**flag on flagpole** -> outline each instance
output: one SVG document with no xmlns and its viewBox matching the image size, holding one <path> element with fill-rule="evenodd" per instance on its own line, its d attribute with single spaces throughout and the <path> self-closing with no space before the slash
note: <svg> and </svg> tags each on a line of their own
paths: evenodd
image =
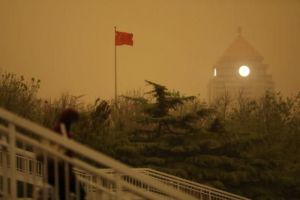
<svg viewBox="0 0 300 200">
<path fill-rule="evenodd" d="M 133 34 L 131 33 L 116 31 L 115 32 L 115 44 L 116 46 L 123 45 L 128 45 L 133 46 Z"/>
</svg>

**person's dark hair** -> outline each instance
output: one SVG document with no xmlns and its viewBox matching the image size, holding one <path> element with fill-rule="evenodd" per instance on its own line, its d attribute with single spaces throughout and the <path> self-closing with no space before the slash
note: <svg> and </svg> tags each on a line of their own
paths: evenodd
<svg viewBox="0 0 300 200">
<path fill-rule="evenodd" d="M 70 129 L 71 124 L 77 121 L 78 121 L 79 117 L 79 114 L 75 109 L 71 108 L 67 108 L 69 109 L 65 109 L 61 114 L 58 121 L 59 125 L 61 123 L 65 124 L 67 131 L 71 130 Z"/>
</svg>

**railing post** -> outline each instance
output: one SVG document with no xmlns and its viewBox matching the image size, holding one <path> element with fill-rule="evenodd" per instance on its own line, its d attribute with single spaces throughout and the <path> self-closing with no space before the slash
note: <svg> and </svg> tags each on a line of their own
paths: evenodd
<svg viewBox="0 0 300 200">
<path fill-rule="evenodd" d="M 24 171 L 23 186 L 23 197 L 26 198 L 28 197 L 27 182 L 29 178 L 30 175 L 29 172 L 30 174 L 29 169 L 29 160 L 25 158 L 23 160 L 24 164 L 23 162 Z"/>
<path fill-rule="evenodd" d="M 59 176 L 63 174 L 60 174 L 59 169 L 59 163 L 57 157 L 54 157 L 54 187 L 55 195 L 55 199 L 59 199 L 59 194 L 61 187 L 60 189 L 60 184 L 61 184 L 63 183 L 59 183 Z"/>
<path fill-rule="evenodd" d="M 79 200 L 80 198 L 80 185 L 78 184 L 80 184 L 77 178 L 77 176 L 75 180 L 76 194 L 76 200 Z M 80 174 L 76 175 L 79 176 L 80 176 Z"/>
<path fill-rule="evenodd" d="M 42 195 L 43 200 L 47 200 L 48 198 L 48 194 L 49 196 L 48 192 L 49 192 L 47 188 L 48 188 L 48 156 L 47 152 L 43 152 L 43 170 L 41 167 L 43 176 L 42 194 L 43 196 Z M 50 194 L 53 195 L 53 193 Z"/>
<path fill-rule="evenodd" d="M 36 166 L 37 160 L 35 160 L 33 159 L 31 163 L 32 171 L 33 178 L 32 191 L 32 197 L 33 199 L 37 199 L 36 192 L 35 192 L 37 188 L 36 178 L 37 174 L 37 168 Z M 38 155 L 36 153 L 36 149 L 34 146 L 33 151 L 34 155 Z M 30 161 L 29 162 L 30 164 Z"/>
<path fill-rule="evenodd" d="M 16 181 L 16 132 L 15 125 L 11 123 L 10 122 L 8 127 L 9 133 L 9 141 L 8 150 L 10 159 L 10 198 L 13 200 L 17 199 L 16 194 L 17 194 Z"/>
<path fill-rule="evenodd" d="M 64 176 L 65 185 L 64 183 L 65 189 L 65 200 L 69 200 L 70 198 L 70 193 L 71 195 L 70 188 L 70 177 L 69 170 L 73 170 L 69 168 L 69 163 L 65 161 L 64 164 L 64 171 L 65 175 L 64 173 L 65 177 Z M 74 184 L 73 182 L 72 184 Z"/>
<path fill-rule="evenodd" d="M 8 177 L 7 173 L 3 173 L 7 171 L 8 171 L 8 154 L 7 152 L 3 152 L 2 155 L 3 156 L 2 165 L 3 172 L 1 173 L 3 174 L 2 179 L 2 183 L 3 195 L 4 199 L 7 198 L 8 198 Z"/>
<path fill-rule="evenodd" d="M 122 182 L 121 178 L 121 174 L 119 172 L 115 172 L 114 177 L 115 175 L 115 179 L 116 191 L 115 200 L 121 200 L 122 198 L 122 189 L 121 180 Z"/>
</svg>

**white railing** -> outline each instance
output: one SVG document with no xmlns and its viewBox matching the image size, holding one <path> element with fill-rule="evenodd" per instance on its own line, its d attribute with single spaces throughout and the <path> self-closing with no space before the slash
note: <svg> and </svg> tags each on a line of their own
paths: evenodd
<svg viewBox="0 0 300 200">
<path fill-rule="evenodd" d="M 134 199 L 161 200 L 165 199 L 180 200 L 195 200 L 196 198 L 179 191 L 148 176 L 142 173 L 137 172 L 125 165 L 105 155 L 80 144 L 43 127 L 0 108 L 0 147 L 4 154 L 2 152 L 0 172 L 1 176 L 0 187 L 0 199 L 10 200 L 14 200 L 18 198 L 43 199 L 47 200 L 50 198 L 59 200 L 62 192 L 65 192 L 64 200 L 81 199 L 84 189 L 87 194 L 86 199 Z M 21 184 L 18 180 L 18 173 L 23 173 L 16 171 L 18 163 L 16 157 L 21 156 L 16 147 L 17 141 L 30 147 L 32 155 L 39 155 L 38 161 L 34 164 L 25 164 L 28 168 L 29 175 L 31 170 L 35 174 L 32 176 L 33 181 L 28 183 L 25 179 Z M 157 191 L 161 194 L 150 192 L 130 184 L 119 175 L 122 174 L 131 177 L 143 184 L 147 185 Z M 109 175 L 98 170 L 99 165 L 113 169 L 117 173 L 113 176 Z M 79 175 L 73 182 L 69 182 L 72 175 L 70 171 L 75 168 L 78 170 L 87 173 Z M 43 169 L 41 170 L 42 176 L 39 176 L 38 170 L 39 162 L 43 163 Z M 93 181 L 87 181 L 86 175 L 92 174 Z M 66 151 L 72 151 L 74 156 L 70 156 Z M 37 177 L 42 177 L 40 183 Z M 75 192 L 70 189 L 75 187 Z M 89 195 L 89 189 L 93 195 Z M 49 185 L 51 179 L 53 183 Z"/>
<path fill-rule="evenodd" d="M 133 168 L 133 170 L 151 177 L 159 181 L 171 186 L 177 190 L 191 195 L 199 199 L 231 200 L 248 200 L 247 198 L 240 196 L 221 190 L 191 181 L 175 176 L 155 170 L 148 168 Z M 43 169 L 42 163 L 36 160 L 34 155 L 31 152 L 20 149 L 17 149 L 17 180 L 22 181 L 26 181 L 32 183 L 34 178 L 33 175 L 39 178 L 38 186 L 41 186 L 42 181 L 41 180 L 43 173 L 42 171 Z M 90 174 L 85 171 L 78 169 L 74 169 L 75 174 L 79 179 L 89 183 L 85 188 L 92 197 L 95 193 L 95 189 L 91 186 L 96 182 L 97 179 Z M 125 175 L 121 175 L 122 179 L 131 184 L 139 188 L 161 195 L 160 192 L 155 190 L 155 188 L 150 187 L 144 183 L 142 185 L 140 181 Z M 111 169 L 98 169 L 103 173 L 111 175 L 115 175 L 115 172 Z M 4 153 L 0 149 L 0 165 Z M 113 189 L 113 185 L 111 185 L 107 188 Z M 99 177 L 98 181 L 100 180 L 105 181 Z M 35 163 L 35 167 L 33 166 Z"/>
<path fill-rule="evenodd" d="M 175 176 L 162 172 L 148 168 L 134 168 L 133 170 L 146 175 L 153 178 L 158 181 L 168 185 L 179 191 L 193 196 L 198 199 L 209 200 L 249 200 L 249 199 L 238 195 L 221 190 L 191 181 Z M 122 179 L 133 185 L 155 193 L 161 194 L 161 192 L 150 186 L 146 185 L 142 183 L 138 180 L 129 176 L 125 175 L 121 175 Z M 113 175 L 115 174 L 114 170 L 110 169 L 99 169 L 101 172 Z"/>
<path fill-rule="evenodd" d="M 17 152 L 16 157 L 16 175 L 17 180 L 21 181 L 25 181 L 31 183 L 36 177 L 37 181 L 41 183 L 43 174 L 43 166 L 41 162 L 37 160 L 36 159 L 32 152 L 17 148 L 16 151 Z M 2 169 L 4 160 L 6 160 L 6 162 L 8 162 L 3 165 L 7 166 L 7 170 L 10 170 L 10 164 L 9 160 L 10 156 L 9 153 L 4 151 L 0 149 L 0 169 L 1 167 Z M 0 170 L 0 175 L 3 175 L 3 170 Z"/>
<path fill-rule="evenodd" d="M 173 187 L 182 192 L 184 192 L 193 196 L 194 196 L 199 199 L 203 199 L 224 200 L 249 200 L 249 199 L 241 196 L 211 187 L 191 181 L 175 176 L 155 170 L 148 168 L 139 168 L 141 169 L 136 169 L 137 171 L 153 178 L 164 183 Z"/>
</svg>

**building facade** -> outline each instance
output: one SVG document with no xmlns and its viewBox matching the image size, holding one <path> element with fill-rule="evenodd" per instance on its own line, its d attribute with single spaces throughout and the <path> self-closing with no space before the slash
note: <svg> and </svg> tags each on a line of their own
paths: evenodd
<svg viewBox="0 0 300 200">
<path fill-rule="evenodd" d="M 212 75 L 213 77 L 209 83 L 208 87 L 209 95 L 209 101 L 213 103 L 216 99 L 226 95 L 233 99 L 241 95 L 245 98 L 257 98 L 263 95 L 267 90 L 272 91 L 274 88 L 272 79 L 271 75 L 267 74 L 268 65 L 263 63 L 263 58 L 249 43 L 243 36 L 240 29 L 237 36 L 229 47 L 225 51 L 221 57 L 212 68 Z"/>
</svg>

